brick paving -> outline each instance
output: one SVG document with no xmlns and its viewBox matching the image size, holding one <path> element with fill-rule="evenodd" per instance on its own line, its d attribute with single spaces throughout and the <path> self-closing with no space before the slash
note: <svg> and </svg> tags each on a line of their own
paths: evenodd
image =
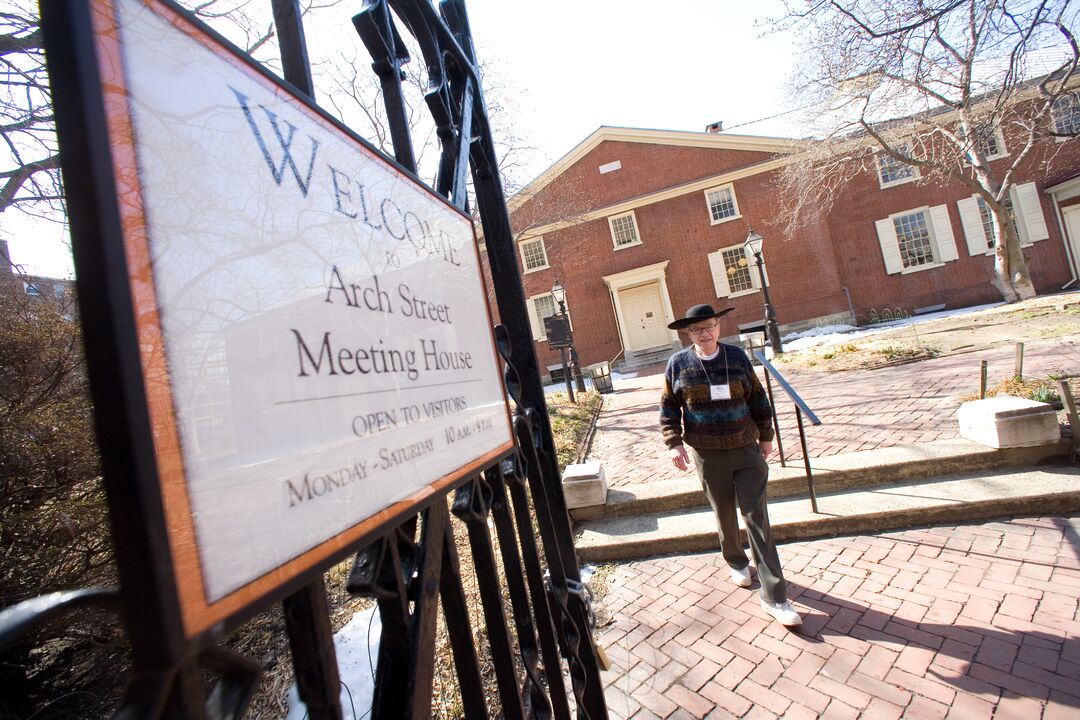
<svg viewBox="0 0 1080 720">
<path fill-rule="evenodd" d="M 729 584 L 723 558 L 717 553 L 665 557 L 617 565 L 597 606 L 601 622 L 597 636 L 613 666 L 603 674 L 611 718 L 646 720 L 654 718 L 945 718 L 949 720 L 1020 718 L 1027 720 L 1080 718 L 1080 516 L 1016 518 L 978 524 L 921 529 L 781 545 L 780 552 L 792 601 L 805 618 L 800 632 L 789 631 L 765 616 L 758 606 L 757 580 L 749 590 Z"/>
<path fill-rule="evenodd" d="M 958 437 L 956 414 L 961 398 L 978 393 L 980 361 L 988 360 L 990 386 L 1014 374 L 1015 348 L 1003 347 L 867 371 L 835 373 L 785 373 L 785 377 L 823 423 L 819 426 L 805 425 L 810 458 L 891 446 L 914 444 Z M 663 366 L 658 365 L 639 371 L 636 377 L 617 380 L 616 391 L 606 397 L 588 459 L 603 463 L 610 488 L 623 488 L 639 483 L 675 477 L 682 474 L 671 465 L 658 432 L 658 408 Z M 1030 342 L 1025 345 L 1024 375 L 1045 376 L 1051 373 L 1080 374 L 1080 343 L 1075 338 Z M 785 457 L 793 461 L 802 457 L 793 405 L 778 387 L 774 387 Z M 769 461 L 779 462 L 776 452 Z"/>
</svg>

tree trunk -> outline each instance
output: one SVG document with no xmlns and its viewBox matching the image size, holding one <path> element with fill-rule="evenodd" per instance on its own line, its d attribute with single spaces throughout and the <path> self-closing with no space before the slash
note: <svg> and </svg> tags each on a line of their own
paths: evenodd
<svg viewBox="0 0 1080 720">
<path fill-rule="evenodd" d="M 992 283 L 1002 295 L 1005 302 L 1010 303 L 1035 297 L 1036 293 L 1030 275 L 1027 263 L 1022 250 L 1017 232 L 1007 209 L 1003 208 L 998 213 L 992 208 L 999 240 L 996 244 L 994 270 Z"/>
</svg>

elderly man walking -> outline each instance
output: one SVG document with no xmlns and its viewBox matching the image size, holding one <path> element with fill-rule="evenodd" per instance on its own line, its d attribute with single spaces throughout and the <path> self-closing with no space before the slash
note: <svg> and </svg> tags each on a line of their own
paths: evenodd
<svg viewBox="0 0 1080 720">
<path fill-rule="evenodd" d="M 762 609 L 786 627 L 801 625 L 802 619 L 787 600 L 785 583 L 775 543 L 772 537 L 766 504 L 768 466 L 765 459 L 772 451 L 773 432 L 769 400 L 746 354 L 738 347 L 718 342 L 721 317 L 734 308 L 717 311 L 708 304 L 691 306 L 685 317 L 670 324 L 669 328 L 688 332 L 692 345 L 674 354 L 667 363 L 660 409 L 660 428 L 674 466 L 684 472 L 689 466 L 688 445 L 703 489 L 717 518 L 723 556 L 729 566 L 732 582 L 745 588 L 751 585 L 749 561 L 741 543 L 736 512 L 736 499 L 743 516 L 758 575 Z"/>
</svg>

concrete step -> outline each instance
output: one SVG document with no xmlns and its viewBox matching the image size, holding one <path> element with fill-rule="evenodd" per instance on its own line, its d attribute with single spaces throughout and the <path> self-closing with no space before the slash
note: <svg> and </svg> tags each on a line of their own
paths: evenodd
<svg viewBox="0 0 1080 720">
<path fill-rule="evenodd" d="M 1026 448 L 994 449 L 960 438 L 915 445 L 898 446 L 810 459 L 816 494 L 820 494 L 873 485 L 939 477 L 946 474 L 1033 465 L 1070 455 L 1072 448 L 1071 441 L 1065 438 L 1055 445 Z M 636 484 L 631 487 L 609 489 L 607 504 L 573 509 L 570 514 L 576 523 L 622 517 L 708 507 L 696 474 L 689 472 L 676 479 Z M 799 460 L 784 467 L 770 462 L 769 498 L 777 499 L 807 494 L 805 465 Z"/>
<path fill-rule="evenodd" d="M 998 469 L 951 475 L 932 480 L 916 480 L 860 487 L 846 491 L 817 493 L 819 513 L 813 513 L 807 497 L 789 497 L 768 502 L 773 534 L 778 542 L 945 523 L 959 523 L 1020 514 L 1068 513 L 1080 511 L 1080 469 L 1072 464 L 1046 465 L 1035 467 Z M 711 551 L 720 548 L 714 514 L 706 507 L 592 521 L 580 525 L 575 542 L 582 561 L 595 562 L 643 558 L 669 553 Z"/>
</svg>

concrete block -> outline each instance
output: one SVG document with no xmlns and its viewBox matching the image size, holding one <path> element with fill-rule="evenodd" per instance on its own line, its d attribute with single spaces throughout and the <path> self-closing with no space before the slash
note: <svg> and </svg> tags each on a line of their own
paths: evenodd
<svg viewBox="0 0 1080 720">
<path fill-rule="evenodd" d="M 596 462 L 569 465 L 564 468 L 562 482 L 567 509 L 605 504 L 607 497 L 607 485 L 605 473 L 601 464 Z"/>
<path fill-rule="evenodd" d="M 999 396 L 963 403 L 958 411 L 959 430 L 962 437 L 993 448 L 1030 447 L 1057 443 L 1060 439 L 1060 431 L 1056 413 L 1049 404 L 1012 396 Z"/>
</svg>

